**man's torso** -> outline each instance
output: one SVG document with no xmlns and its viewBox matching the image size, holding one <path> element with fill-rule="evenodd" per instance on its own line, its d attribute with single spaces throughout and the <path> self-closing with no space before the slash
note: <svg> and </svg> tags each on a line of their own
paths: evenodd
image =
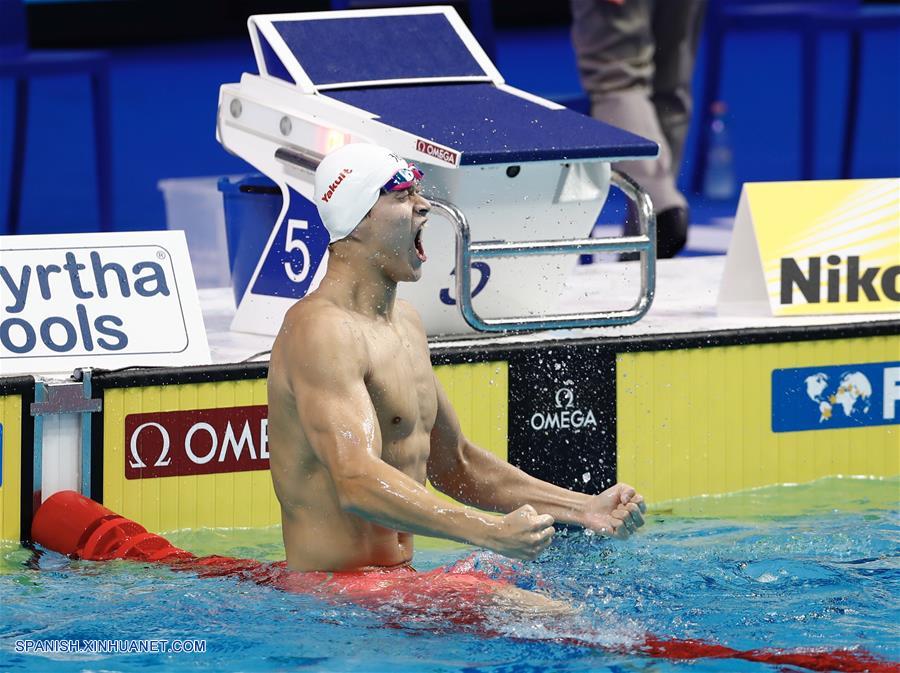
<svg viewBox="0 0 900 673">
<path fill-rule="evenodd" d="M 292 309 L 273 347 L 269 373 L 269 445 L 271 469 L 277 495 L 281 503 L 283 530 L 288 566 L 300 570 L 334 570 L 405 563 L 413 557 L 412 535 L 385 528 L 348 512 L 341 507 L 333 479 L 310 446 L 298 415 L 295 397 L 288 379 L 285 346 L 286 341 L 322 308 L 309 298 Z M 398 302 L 391 321 L 374 320 L 348 311 L 346 317 L 364 348 L 360 351 L 347 344 L 348 357 L 363 357 L 366 375 L 364 382 L 376 413 L 381 437 L 381 459 L 421 483 L 425 480 L 431 433 L 437 410 L 437 400 L 426 337 L 411 307 Z M 308 358 L 320 357 L 318 353 L 307 353 Z"/>
</svg>

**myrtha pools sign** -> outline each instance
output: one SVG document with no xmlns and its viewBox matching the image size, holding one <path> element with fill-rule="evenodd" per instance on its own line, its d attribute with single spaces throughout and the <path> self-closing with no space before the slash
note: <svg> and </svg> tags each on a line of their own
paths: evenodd
<svg viewBox="0 0 900 673">
<path fill-rule="evenodd" d="M 134 365 L 159 365 L 204 364 L 210 358 L 183 232 L 134 232 L 130 233 L 0 237 L 0 303 L 3 313 L 0 322 L 0 355 L 3 373 L 58 372 L 82 366 L 115 367 Z"/>
</svg>

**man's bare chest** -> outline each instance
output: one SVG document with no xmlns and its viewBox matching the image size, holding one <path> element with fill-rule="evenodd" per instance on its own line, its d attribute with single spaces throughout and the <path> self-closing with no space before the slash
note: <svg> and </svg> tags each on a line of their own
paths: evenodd
<svg viewBox="0 0 900 673">
<path fill-rule="evenodd" d="M 402 330 L 382 329 L 373 331 L 368 342 L 370 362 L 366 385 L 377 415 L 382 436 L 383 451 L 391 449 L 390 445 L 400 443 L 412 436 L 428 436 L 434 424 L 437 410 L 437 399 L 432 369 L 426 341 L 417 334 L 407 334 Z"/>
</svg>

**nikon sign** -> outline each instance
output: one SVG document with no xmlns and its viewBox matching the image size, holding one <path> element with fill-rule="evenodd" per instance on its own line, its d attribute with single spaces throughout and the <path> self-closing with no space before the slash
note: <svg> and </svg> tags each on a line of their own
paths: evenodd
<svg viewBox="0 0 900 673">
<path fill-rule="evenodd" d="M 865 180 L 769 183 L 746 184 L 742 193 L 719 296 L 719 314 L 817 315 L 851 313 L 900 312 L 900 179 Z"/>
<path fill-rule="evenodd" d="M 898 283 L 900 264 L 883 267 L 876 266 L 862 267 L 859 256 L 850 256 L 843 260 L 839 255 L 829 255 L 825 260 L 826 267 L 823 271 L 823 260 L 819 257 L 807 258 L 805 271 L 795 258 L 781 258 L 781 291 L 780 304 L 787 305 L 795 303 L 795 291 L 799 291 L 801 300 L 810 303 L 840 303 L 844 301 L 849 303 L 889 301 L 900 302 L 900 289 Z"/>
</svg>

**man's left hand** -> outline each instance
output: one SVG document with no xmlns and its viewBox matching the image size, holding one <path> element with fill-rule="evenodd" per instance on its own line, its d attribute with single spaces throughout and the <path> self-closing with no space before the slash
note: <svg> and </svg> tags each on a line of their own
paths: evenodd
<svg viewBox="0 0 900 673">
<path fill-rule="evenodd" d="M 626 539 L 644 524 L 643 513 L 647 510 L 642 497 L 633 487 L 624 483 L 620 483 L 587 500 L 582 518 L 582 525 L 586 528 L 598 533 L 619 539 Z"/>
</svg>

